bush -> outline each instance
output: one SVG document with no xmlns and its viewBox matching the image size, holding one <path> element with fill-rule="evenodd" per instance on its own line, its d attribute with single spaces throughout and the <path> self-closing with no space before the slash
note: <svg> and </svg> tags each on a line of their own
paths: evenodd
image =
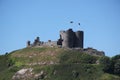
<svg viewBox="0 0 120 80">
<path fill-rule="evenodd" d="M 113 70 L 113 74 L 115 74 L 120 75 L 120 55 L 115 55 L 117 56 L 112 57 L 111 62 L 112 60 Z"/>
<path fill-rule="evenodd" d="M 118 75 L 120 75 L 120 60 L 116 61 L 116 62 L 114 66 L 114 73 Z"/>
<path fill-rule="evenodd" d="M 104 56 L 100 58 L 99 62 L 102 67 L 103 71 L 106 72 L 110 73 L 111 71 L 111 61 L 109 57 L 105 56 Z"/>
<path fill-rule="evenodd" d="M 115 64 L 116 61 L 120 59 L 120 55 L 117 55 L 112 57 L 112 60 Z"/>
<path fill-rule="evenodd" d="M 13 58 L 14 59 L 9 58 L 8 61 L 8 67 L 13 66 L 15 63 L 15 59 Z"/>
<path fill-rule="evenodd" d="M 91 64 L 95 64 L 97 60 L 97 57 L 87 54 L 82 54 L 81 61 L 83 63 Z"/>
<path fill-rule="evenodd" d="M 99 63 L 100 61 L 100 65 L 102 66 L 103 71 L 109 73 L 113 74 L 120 75 L 120 55 L 117 55 L 115 56 L 110 59 L 110 58 L 105 56 L 100 58 Z"/>
</svg>

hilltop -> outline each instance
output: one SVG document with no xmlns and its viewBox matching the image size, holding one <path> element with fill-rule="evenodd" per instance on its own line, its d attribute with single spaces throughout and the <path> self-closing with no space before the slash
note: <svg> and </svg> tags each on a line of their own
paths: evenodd
<svg viewBox="0 0 120 80">
<path fill-rule="evenodd" d="M 117 55 L 111 58 L 107 57 L 103 51 L 99 51 L 95 49 L 88 47 L 90 48 L 84 48 L 84 32 L 79 30 L 80 31 L 75 32 L 71 29 L 69 29 L 65 31 L 60 31 L 60 38 L 56 41 L 47 40 L 49 41 L 47 42 L 40 41 L 39 37 L 36 38 L 32 44 L 30 41 L 27 41 L 27 45 L 26 48 L 21 49 L 10 52 L 0 56 L 0 80 L 120 80 L 120 55 Z"/>
<path fill-rule="evenodd" d="M 99 60 L 105 55 L 95 55 L 87 53 L 87 52 L 85 53 L 80 49 L 59 48 L 57 47 L 28 47 L 22 49 L 16 50 L 8 54 L 0 56 L 0 77 L 1 75 L 0 80 L 120 80 L 120 78 L 119 76 L 114 74 L 110 74 L 104 71 L 99 62 Z"/>
</svg>

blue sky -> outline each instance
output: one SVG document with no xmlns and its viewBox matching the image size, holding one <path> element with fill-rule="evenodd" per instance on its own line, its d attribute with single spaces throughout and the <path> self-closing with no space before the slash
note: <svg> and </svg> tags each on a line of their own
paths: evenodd
<svg viewBox="0 0 120 80">
<path fill-rule="evenodd" d="M 84 47 L 92 47 L 96 49 L 101 50 L 105 52 L 107 56 L 113 56 L 119 54 L 120 54 L 120 4 L 120 0 L 0 0 L 0 50 L 0 54 L 4 54 L 4 53 L 23 48 L 26 46 L 26 41 L 29 40 L 33 42 L 34 38 L 35 39 L 38 35 L 42 41 L 46 41 L 50 39 L 54 41 L 58 39 L 59 37 L 59 31 L 62 30 L 66 30 L 69 28 L 73 28 L 74 31 L 79 30 L 83 30 L 84 32 Z M 68 23 L 71 21 L 75 21 L 74 22 L 73 24 Z M 77 25 L 80 21 L 81 25 L 79 26 Z"/>
</svg>

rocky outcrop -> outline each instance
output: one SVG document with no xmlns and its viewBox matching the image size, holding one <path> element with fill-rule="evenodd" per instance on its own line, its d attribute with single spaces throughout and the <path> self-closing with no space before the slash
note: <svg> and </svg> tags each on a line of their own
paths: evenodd
<svg viewBox="0 0 120 80">
<path fill-rule="evenodd" d="M 89 47 L 83 50 L 85 54 L 86 53 L 92 55 L 101 56 L 105 56 L 105 53 L 103 51 L 99 51 L 95 49 Z"/>
<path fill-rule="evenodd" d="M 89 54 L 95 56 L 105 56 L 105 55 L 104 51 L 100 51 L 96 49 L 89 47 L 87 48 L 82 49 L 84 48 L 68 48 L 71 50 L 76 50 L 82 53 L 84 53 Z"/>
<path fill-rule="evenodd" d="M 26 78 L 29 79 L 33 77 L 33 71 L 32 73 L 33 69 L 32 68 L 28 68 L 26 69 L 22 69 L 16 72 L 14 76 L 13 75 L 12 80 L 26 80 Z"/>
<path fill-rule="evenodd" d="M 12 80 L 40 80 L 45 78 L 46 77 L 46 73 L 44 71 L 40 71 L 40 73 L 34 73 L 32 68 L 25 68 L 27 69 L 22 69 L 16 72 L 14 76 L 13 75 Z"/>
</svg>

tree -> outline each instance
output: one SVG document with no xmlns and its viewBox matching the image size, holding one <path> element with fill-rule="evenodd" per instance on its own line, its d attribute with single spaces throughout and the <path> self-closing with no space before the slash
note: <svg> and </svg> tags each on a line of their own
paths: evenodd
<svg viewBox="0 0 120 80">
<path fill-rule="evenodd" d="M 118 75 L 120 75 L 120 60 L 117 60 L 114 66 L 114 73 Z"/>
<path fill-rule="evenodd" d="M 115 64 L 117 60 L 120 60 L 120 55 L 115 55 L 117 56 L 112 57 L 112 60 Z"/>
<path fill-rule="evenodd" d="M 120 55 L 115 55 L 117 56 L 112 57 L 111 61 L 112 60 L 113 69 L 113 73 L 119 75 L 120 75 Z"/>
<path fill-rule="evenodd" d="M 111 61 L 109 57 L 105 56 L 104 56 L 100 58 L 99 62 L 102 67 L 103 71 L 106 72 L 110 73 L 111 71 Z"/>
</svg>

